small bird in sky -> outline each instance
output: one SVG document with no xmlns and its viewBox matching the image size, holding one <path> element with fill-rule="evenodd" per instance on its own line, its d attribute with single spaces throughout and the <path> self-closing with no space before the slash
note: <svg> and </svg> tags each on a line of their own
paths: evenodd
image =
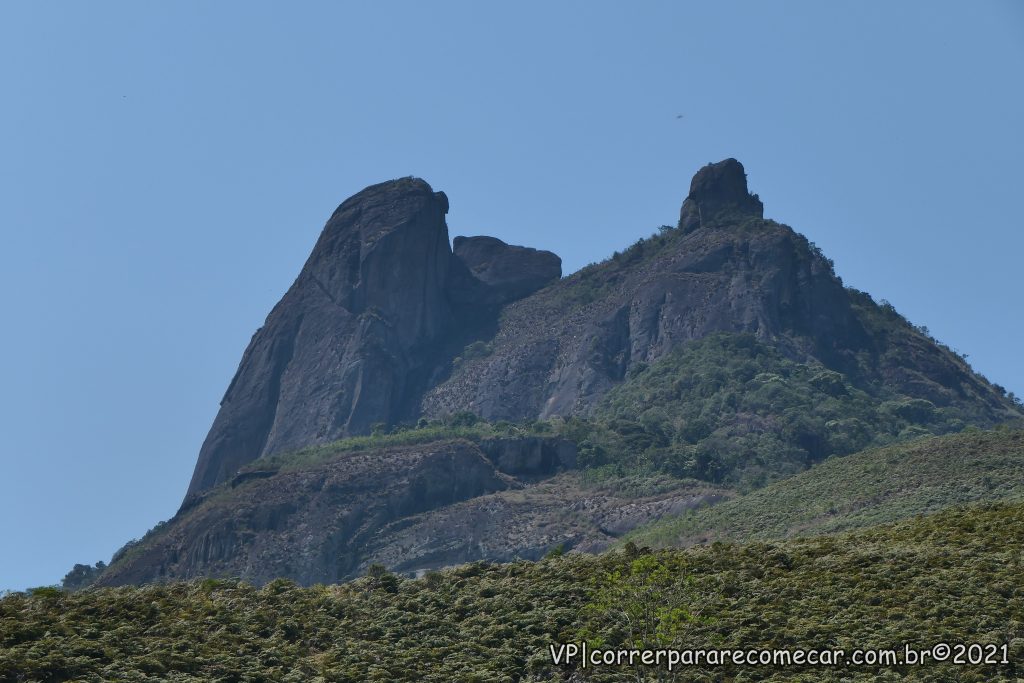
<svg viewBox="0 0 1024 683">
<path fill-rule="evenodd" d="M 676 117 L 676 119 L 680 119 L 684 118 L 684 115 L 682 114 L 677 114 Z"/>
</svg>

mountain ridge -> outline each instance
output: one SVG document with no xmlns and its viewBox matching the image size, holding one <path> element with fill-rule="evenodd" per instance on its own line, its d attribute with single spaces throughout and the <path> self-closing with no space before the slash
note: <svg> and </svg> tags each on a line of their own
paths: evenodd
<svg viewBox="0 0 1024 683">
<path fill-rule="evenodd" d="M 701 168 L 693 178 L 676 227 L 641 241 L 612 259 L 562 279 L 558 256 L 484 237 L 456 238 L 454 250 L 449 246 L 445 219 L 450 200 L 420 179 L 409 178 L 373 185 L 343 202 L 332 215 L 298 278 L 251 340 L 201 450 L 186 500 L 232 477 L 244 465 L 260 457 L 406 423 L 469 411 L 485 419 L 517 421 L 591 415 L 603 396 L 635 368 L 655 361 L 673 349 L 716 332 L 750 333 L 796 360 L 813 360 L 843 374 L 860 389 L 891 385 L 901 394 L 942 406 L 985 405 L 979 426 L 991 426 L 1017 409 L 965 364 L 897 316 L 886 316 L 870 297 L 844 288 L 829 259 L 793 229 L 763 218 L 763 203 L 748 191 L 744 167 L 733 158 Z"/>
<path fill-rule="evenodd" d="M 558 256 L 484 237 L 458 238 L 451 249 L 444 217 L 449 199 L 413 177 L 369 187 L 335 210 L 301 274 L 249 345 L 201 454 L 189 493 L 177 516 L 115 559 L 99 579 L 101 586 L 207 575 L 241 575 L 260 582 L 286 575 L 306 583 L 350 579 L 378 562 L 411 574 L 478 559 L 538 558 L 553 547 L 596 552 L 638 526 L 790 476 L 831 455 L 1021 418 L 1021 408 L 954 354 L 869 295 L 844 287 L 828 258 L 794 229 L 764 218 L 761 200 L 748 192 L 743 166 L 732 158 L 697 171 L 678 221 L 607 260 L 561 279 Z M 594 491 L 593 476 L 620 483 Z"/>
</svg>

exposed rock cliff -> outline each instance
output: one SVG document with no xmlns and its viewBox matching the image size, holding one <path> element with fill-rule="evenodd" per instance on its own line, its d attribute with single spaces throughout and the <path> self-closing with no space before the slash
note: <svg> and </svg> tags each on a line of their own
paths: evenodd
<svg viewBox="0 0 1024 683">
<path fill-rule="evenodd" d="M 220 410 L 203 445 L 188 492 L 188 498 L 230 478 L 244 464 L 262 456 L 369 431 L 374 423 L 392 424 L 418 408 L 417 397 L 450 361 L 449 347 L 495 316 L 494 306 L 528 294 L 560 275 L 560 259 L 551 253 L 511 246 L 489 237 L 457 238 L 469 267 L 451 251 L 445 217 L 449 199 L 420 179 L 406 178 L 371 186 L 344 202 L 331 217 L 297 279 L 254 336 L 223 399 Z"/>
<path fill-rule="evenodd" d="M 448 200 L 421 180 L 405 179 L 372 186 L 343 203 L 332 215 L 297 280 L 255 334 L 222 401 L 221 408 L 202 447 L 188 494 L 193 495 L 231 477 L 240 466 L 263 455 L 367 430 L 371 423 L 392 418 L 406 394 L 406 381 L 422 358 L 424 348 L 439 336 L 453 316 L 443 292 L 451 259 L 444 216 Z"/>
<path fill-rule="evenodd" d="M 473 276 L 488 286 L 490 297 L 495 303 L 506 303 L 523 297 L 558 279 L 561 275 L 561 259 L 552 252 L 507 244 L 497 238 L 481 236 L 477 237 L 456 237 L 453 243 L 454 254 L 467 266 Z"/>
</svg>

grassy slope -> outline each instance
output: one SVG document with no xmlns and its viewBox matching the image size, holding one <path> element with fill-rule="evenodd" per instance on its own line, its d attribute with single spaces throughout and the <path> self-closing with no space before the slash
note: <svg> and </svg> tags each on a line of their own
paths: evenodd
<svg viewBox="0 0 1024 683">
<path fill-rule="evenodd" d="M 629 572 L 635 557 L 621 551 L 596 557 L 572 555 L 536 563 L 472 564 L 414 581 L 383 575 L 342 585 L 301 588 L 280 580 L 260 589 L 238 583 L 212 581 L 63 593 L 50 589 L 34 595 L 14 594 L 0 600 L 0 680 L 339 681 L 456 681 L 564 680 L 569 671 L 554 671 L 547 661 L 548 642 L 575 638 L 585 630 L 612 644 L 623 642 L 615 616 L 584 608 L 612 571 Z M 750 669 L 734 680 L 868 681 L 873 680 L 985 681 L 1010 680 L 1022 674 L 1024 594 L 1021 584 L 1024 505 L 1017 503 L 948 510 L 935 515 L 847 534 L 765 544 L 723 545 L 655 552 L 653 559 L 689 574 L 687 605 L 702 612 L 702 619 L 685 624 L 676 642 L 691 647 L 897 647 L 905 640 L 922 647 L 941 642 L 1010 643 L 1011 666 L 825 669 Z M 732 680 L 740 671 L 728 669 L 686 669 L 680 681 Z M 585 680 L 631 680 L 631 671 L 589 669 Z"/>
<path fill-rule="evenodd" d="M 716 506 L 657 523 L 630 535 L 634 542 L 659 546 L 688 545 L 714 539 L 747 540 L 787 537 L 796 534 L 829 533 L 894 521 L 956 505 L 982 501 L 1024 500 L 1024 430 L 998 430 L 987 432 L 972 431 L 881 448 L 826 461 L 802 473 Z"/>
</svg>

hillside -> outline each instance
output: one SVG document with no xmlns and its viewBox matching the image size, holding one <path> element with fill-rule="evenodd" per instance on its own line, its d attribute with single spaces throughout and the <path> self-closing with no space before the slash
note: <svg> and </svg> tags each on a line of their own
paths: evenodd
<svg viewBox="0 0 1024 683">
<path fill-rule="evenodd" d="M 749 541 L 845 531 L 936 512 L 951 506 L 990 501 L 1024 501 L 1024 430 L 999 430 L 991 432 L 971 431 L 955 435 L 925 439 L 827 460 L 804 472 L 710 508 L 701 509 L 674 519 L 666 519 L 632 533 L 627 537 L 637 543 L 659 546 L 683 546 L 720 540 Z"/>
<path fill-rule="evenodd" d="M 749 489 L 798 472 L 827 457 L 845 455 L 874 446 L 960 430 L 967 424 L 986 424 L 986 413 L 975 404 L 941 406 L 902 394 L 885 385 L 866 390 L 857 386 L 850 376 L 836 372 L 815 361 L 799 362 L 786 357 L 778 348 L 758 340 L 753 335 L 716 333 L 678 348 L 650 365 L 637 366 L 624 382 L 611 389 L 593 410 L 596 420 L 625 435 L 624 449 L 660 470 L 715 482 L 726 482 Z"/>
<path fill-rule="evenodd" d="M 794 229 L 763 217 L 760 199 L 748 193 L 744 167 L 732 159 L 706 166 L 694 176 L 678 227 L 666 227 L 601 263 L 594 264 L 503 308 L 496 330 L 481 349 L 453 366 L 450 376 L 425 392 L 421 409 L 428 418 L 467 410 L 490 420 L 522 421 L 555 416 L 592 416 L 609 393 L 633 375 L 690 344 L 716 334 L 749 336 L 791 361 L 838 373 L 843 382 L 878 400 L 924 401 L 958 414 L 964 422 L 987 426 L 1020 415 L 1020 409 L 998 388 L 973 372 L 966 361 L 909 323 L 890 306 L 877 304 L 868 294 L 845 287 L 834 271 L 832 261 Z M 700 220 L 694 219 L 694 206 L 700 206 Z"/>
<path fill-rule="evenodd" d="M 624 533 L 646 522 L 730 497 L 733 492 L 705 482 L 654 474 L 593 477 L 577 470 L 576 443 L 540 425 L 534 430 L 477 423 L 467 426 L 432 427 L 379 437 L 360 437 L 258 461 L 226 484 L 195 498 L 172 519 L 117 553 L 96 585 L 115 585 L 200 577 L 239 577 L 261 584 L 283 576 L 306 585 L 352 579 L 377 562 L 408 575 L 480 559 L 503 561 L 540 558 L 555 547 L 600 552 Z"/>
<path fill-rule="evenodd" d="M 748 540 L 833 532 L 903 519 L 960 504 L 1024 498 L 1024 431 L 1005 429 L 918 439 L 827 460 L 790 477 L 740 495 L 734 488 L 673 474 L 673 453 L 687 455 L 717 442 L 711 437 L 695 446 L 658 446 L 656 425 L 631 431 L 619 420 L 538 422 L 528 428 L 469 421 L 462 425 L 436 425 L 390 434 L 355 438 L 256 461 L 227 484 L 205 494 L 170 520 L 118 552 L 96 585 L 114 585 L 209 576 L 240 577 L 260 584 L 284 576 L 306 585 L 355 578 L 377 563 L 408 576 L 475 560 L 509 561 L 539 558 L 554 548 L 597 552 L 628 539 L 656 546 L 693 544 L 718 539 Z M 804 420 L 832 410 L 846 410 L 853 420 L 855 404 L 822 402 L 800 414 Z M 762 441 L 760 457 L 771 454 Z M 791 376 L 790 386 L 803 386 Z"/>
<path fill-rule="evenodd" d="M 104 585 L 233 575 L 259 583 L 284 576 L 305 585 L 351 579 L 377 563 L 409 575 L 475 560 L 538 559 L 554 547 L 599 552 L 638 527 L 791 477 L 834 455 L 1024 419 L 1021 404 L 971 369 L 965 360 L 866 294 L 844 287 L 826 256 L 793 229 L 764 218 L 761 200 L 749 193 L 743 166 L 731 158 L 696 172 L 676 227 L 669 227 L 602 262 L 561 280 L 558 256 L 484 237 L 447 239 L 448 196 L 410 177 L 369 187 L 343 203 L 331 217 L 301 274 L 249 345 L 201 451 L 186 498 L 176 516 L 118 552 L 103 573 L 84 568 L 75 576 Z"/>
<path fill-rule="evenodd" d="M 1010 665 L 971 665 L 790 667 L 690 667 L 678 672 L 677 680 L 867 681 L 898 680 L 1019 681 L 1024 645 L 1020 539 L 1024 537 L 1024 505 L 1017 503 L 954 509 L 904 522 L 839 535 L 778 542 L 712 546 L 647 553 L 632 547 L 598 556 L 574 554 L 532 563 L 473 563 L 411 581 L 375 569 L 365 578 L 344 585 L 303 587 L 279 579 L 259 589 L 239 582 L 210 580 L 63 593 L 50 588 L 0 599 L 0 679 L 9 680 L 342 681 L 636 681 L 630 669 L 554 667 L 547 646 L 587 638 L 606 647 L 626 644 L 626 609 L 633 618 L 639 643 L 651 644 L 655 628 L 659 644 L 677 647 L 881 648 L 930 647 L 937 643 L 1006 644 Z M 674 608 L 645 620 L 640 616 L 656 605 Z"/>
</svg>

